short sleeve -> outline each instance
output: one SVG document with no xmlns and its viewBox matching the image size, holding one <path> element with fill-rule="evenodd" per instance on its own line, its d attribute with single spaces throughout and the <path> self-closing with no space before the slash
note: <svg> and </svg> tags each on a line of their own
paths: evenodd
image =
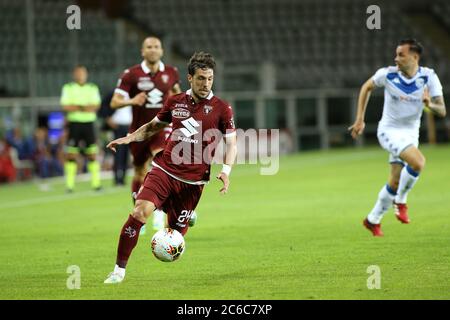
<svg viewBox="0 0 450 320">
<path fill-rule="evenodd" d="M 235 126 L 233 112 L 232 106 L 228 105 L 226 106 L 225 106 L 221 116 L 219 125 L 219 129 L 224 135 L 224 137 L 231 136 L 235 134 Z"/>
<path fill-rule="evenodd" d="M 172 121 L 172 115 L 170 106 L 172 101 L 173 100 L 169 97 L 165 102 L 163 105 L 163 106 L 156 116 L 157 120 L 161 121 L 159 122 L 171 123 Z"/>
<path fill-rule="evenodd" d="M 377 71 L 372 77 L 372 79 L 377 87 L 381 87 L 385 86 L 386 82 L 386 78 L 388 70 L 388 68 L 381 68 L 377 70 Z"/>
<path fill-rule="evenodd" d="M 65 84 L 62 89 L 61 97 L 60 102 L 60 104 L 63 106 L 72 104 L 71 103 L 71 95 L 70 86 L 69 84 Z"/>
<path fill-rule="evenodd" d="M 124 71 L 124 72 L 118 81 L 115 91 L 115 93 L 119 93 L 127 99 L 131 98 L 130 97 L 129 95 L 131 89 L 133 85 L 133 78 L 131 73 L 128 69 Z"/>
<path fill-rule="evenodd" d="M 95 105 L 100 105 L 101 103 L 101 97 L 99 89 L 97 85 L 93 85 L 90 99 L 90 103 L 88 104 Z"/>
<path fill-rule="evenodd" d="M 429 78 L 427 86 L 428 86 L 430 97 L 444 96 L 443 95 L 443 90 L 442 85 L 436 73 L 433 71 Z"/>
</svg>

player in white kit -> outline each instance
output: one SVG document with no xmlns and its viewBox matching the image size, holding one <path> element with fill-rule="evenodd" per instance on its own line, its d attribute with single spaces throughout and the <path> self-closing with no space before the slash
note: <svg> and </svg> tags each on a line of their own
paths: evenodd
<svg viewBox="0 0 450 320">
<path fill-rule="evenodd" d="M 354 123 L 349 129 L 354 140 L 363 133 L 365 127 L 364 118 L 365 112 L 371 91 L 377 87 L 384 87 L 384 102 L 382 118 L 378 126 L 377 135 L 380 145 L 390 153 L 389 162 L 391 166 L 389 181 L 380 191 L 375 206 L 363 222 L 364 226 L 371 231 L 374 236 L 383 236 L 380 223 L 384 214 L 393 204 L 397 219 L 403 223 L 409 223 L 407 200 L 407 195 L 417 181 L 425 163 L 425 157 L 418 148 L 420 122 L 424 107 L 428 108 L 434 114 L 441 117 L 445 117 L 446 111 L 443 95 L 442 86 L 434 70 L 419 65 L 419 61 L 423 51 L 422 45 L 413 39 L 406 39 L 400 41 L 396 49 L 395 66 L 386 67 L 378 70 L 373 77 L 366 81 L 362 87 L 359 95 L 357 115 Z"/>
</svg>

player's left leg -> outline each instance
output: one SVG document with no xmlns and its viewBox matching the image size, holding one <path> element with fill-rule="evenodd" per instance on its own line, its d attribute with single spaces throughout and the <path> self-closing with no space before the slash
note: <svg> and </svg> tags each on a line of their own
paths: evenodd
<svg viewBox="0 0 450 320">
<path fill-rule="evenodd" d="M 113 272 L 109 274 L 104 283 L 109 284 L 122 282 L 125 276 L 125 269 L 130 256 L 138 241 L 140 230 L 145 224 L 148 218 L 155 208 L 155 204 L 153 202 L 146 200 L 136 200 L 135 206 L 131 215 L 129 215 L 128 219 L 123 226 L 121 230 L 117 253 L 116 264 Z"/>
<path fill-rule="evenodd" d="M 420 173 L 423 169 L 425 165 L 425 157 L 415 145 L 411 145 L 400 153 L 400 158 L 408 164 L 402 169 L 400 176 L 398 189 L 394 204 L 395 209 L 396 213 L 396 217 L 403 223 L 409 223 L 410 221 L 408 215 L 407 198 L 408 194 L 416 183 L 417 183 Z"/>
<path fill-rule="evenodd" d="M 68 127 L 68 131 L 67 144 L 65 147 L 65 155 L 64 172 L 67 192 L 74 192 L 75 183 L 77 172 L 77 162 L 76 162 L 79 152 L 79 147 L 80 137 L 81 131 L 80 124 L 71 122 L 69 122 Z"/>
<path fill-rule="evenodd" d="M 73 192 L 75 186 L 75 182 L 77 173 L 77 164 L 76 160 L 78 155 L 78 148 L 76 147 L 70 147 L 70 146 L 66 148 L 67 152 L 65 157 L 64 170 L 66 189 L 67 192 Z"/>
<path fill-rule="evenodd" d="M 86 153 L 88 161 L 87 167 L 89 172 L 91 175 L 91 185 L 92 189 L 97 190 L 95 191 L 101 190 L 101 175 L 100 177 L 101 169 L 100 164 L 97 159 L 97 153 L 98 149 L 97 145 L 91 145 L 86 149 Z"/>
<path fill-rule="evenodd" d="M 101 189 L 101 179 L 100 174 L 101 170 L 100 163 L 97 161 L 98 147 L 96 143 L 96 137 L 94 123 L 82 123 L 82 140 L 84 140 L 86 148 L 85 151 L 88 161 L 87 167 L 89 172 L 91 175 L 91 187 L 97 191 Z"/>
<path fill-rule="evenodd" d="M 390 208 L 396 195 L 396 190 L 397 192 L 401 172 L 403 168 L 403 163 L 400 161 L 390 161 L 391 167 L 389 179 L 387 184 L 383 187 L 379 193 L 377 201 L 375 205 L 370 213 L 364 222 L 364 225 L 376 236 L 382 236 L 383 234 L 381 230 L 381 221 L 384 215 Z"/>
</svg>

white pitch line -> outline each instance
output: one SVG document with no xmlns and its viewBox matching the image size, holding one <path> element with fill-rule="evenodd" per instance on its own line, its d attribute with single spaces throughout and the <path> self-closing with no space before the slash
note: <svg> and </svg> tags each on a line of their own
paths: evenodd
<svg viewBox="0 0 450 320">
<path fill-rule="evenodd" d="M 97 192 L 92 190 L 77 193 L 60 195 L 43 197 L 36 198 L 16 201 L 12 202 L 3 202 L 0 206 L 0 210 L 28 206 L 32 205 L 49 203 L 61 201 L 72 200 L 89 197 L 94 197 L 112 194 L 121 192 L 125 191 L 122 189 L 110 189 L 106 190 Z"/>
</svg>

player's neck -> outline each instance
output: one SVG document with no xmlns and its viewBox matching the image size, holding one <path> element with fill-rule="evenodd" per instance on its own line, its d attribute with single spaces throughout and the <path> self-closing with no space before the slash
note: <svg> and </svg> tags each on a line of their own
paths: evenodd
<svg viewBox="0 0 450 320">
<path fill-rule="evenodd" d="M 148 68 L 149 68 L 151 73 L 153 74 L 157 73 L 159 69 L 160 61 L 159 61 L 152 63 L 146 60 L 145 59 L 145 63 Z"/>
<path fill-rule="evenodd" d="M 417 74 L 419 67 L 419 65 L 416 65 L 408 69 L 404 70 L 401 71 L 401 72 L 404 76 L 408 78 L 412 78 Z"/>
<path fill-rule="evenodd" d="M 195 103 L 200 103 L 198 102 L 202 100 L 203 99 L 198 96 L 192 91 L 192 98 L 194 99 Z"/>
</svg>

